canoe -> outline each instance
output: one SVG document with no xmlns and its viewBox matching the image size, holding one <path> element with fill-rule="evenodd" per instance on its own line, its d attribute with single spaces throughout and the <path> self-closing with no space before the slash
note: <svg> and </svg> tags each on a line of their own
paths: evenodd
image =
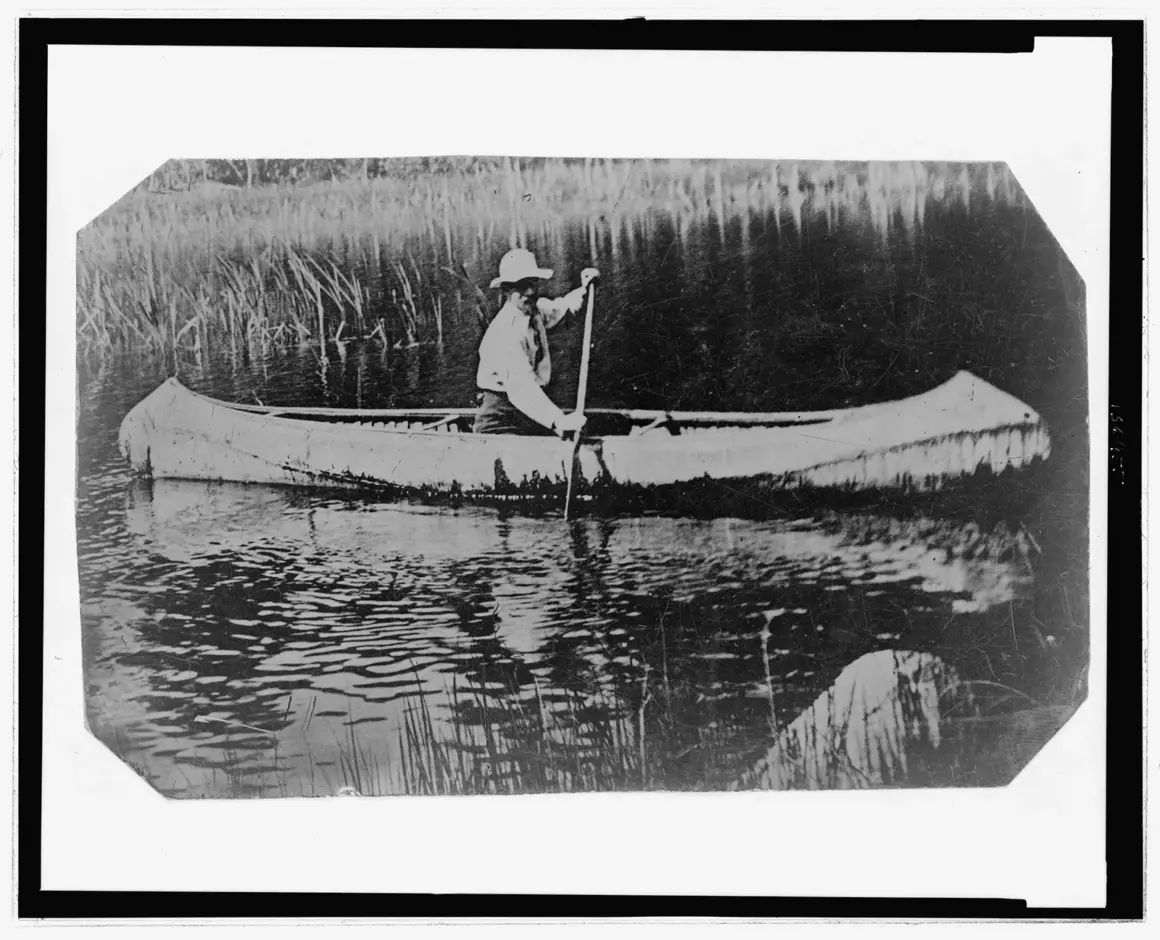
<svg viewBox="0 0 1160 940">
<path fill-rule="evenodd" d="M 729 490 L 770 492 L 800 488 L 932 491 L 962 477 L 1022 468 L 1050 456 L 1050 436 L 1040 416 L 1026 404 L 968 372 L 960 372 L 944 384 L 914 397 L 842 410 L 775 414 L 674 412 L 593 408 L 579 454 L 580 493 L 586 500 L 600 494 L 672 490 L 714 482 Z M 198 394 L 171 377 L 129 412 L 119 430 L 120 450 L 135 472 L 152 477 L 379 490 L 395 495 L 489 501 L 561 496 L 573 444 L 552 437 L 471 434 L 474 409 L 358 409 L 281 407 L 223 402 Z"/>
</svg>

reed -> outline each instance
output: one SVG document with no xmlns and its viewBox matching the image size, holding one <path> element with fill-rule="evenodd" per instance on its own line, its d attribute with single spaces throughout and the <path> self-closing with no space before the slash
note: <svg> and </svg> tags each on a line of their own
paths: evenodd
<svg viewBox="0 0 1160 940">
<path fill-rule="evenodd" d="M 752 205 L 787 216 L 797 228 L 816 216 L 834 222 L 858 213 L 867 216 L 884 233 L 900 223 L 908 228 L 921 224 L 926 201 L 1017 200 L 1021 198 L 1005 165 L 792 163 L 726 162 L 658 161 L 641 167 L 628 162 L 548 159 L 495 162 L 448 161 L 442 170 L 421 173 L 405 162 L 385 163 L 377 177 L 356 176 L 308 183 L 231 186 L 194 175 L 182 190 L 139 187 L 78 233 L 78 339 L 84 351 L 105 353 L 124 348 L 159 350 L 176 357 L 223 340 L 231 345 L 315 340 L 324 356 L 326 343 L 348 334 L 393 333 L 394 345 L 411 346 L 443 336 L 442 298 L 419 270 L 462 269 L 462 259 L 454 258 L 457 235 L 486 241 L 492 231 L 509 229 L 512 244 L 524 244 L 530 231 L 553 231 L 566 222 L 605 215 L 620 222 L 655 210 L 718 219 L 748 215 Z M 421 266 L 405 246 L 417 240 L 422 246 Z"/>
<path fill-rule="evenodd" d="M 636 717 L 628 710 L 618 711 L 599 693 L 593 701 L 574 694 L 557 703 L 546 702 L 537 682 L 532 698 L 514 691 L 500 699 L 478 687 L 464 690 L 456 683 L 449 695 L 452 718 L 449 731 L 437 729 L 423 695 L 410 699 L 399 734 L 399 747 L 404 756 L 400 781 L 402 792 L 413 794 L 485 794 L 622 789 L 645 777 L 636 757 L 641 752 L 632 732 Z"/>
<path fill-rule="evenodd" d="M 352 706 L 348 698 L 348 717 L 345 738 L 335 737 L 339 756 L 340 790 L 352 788 L 358 796 L 375 796 L 388 795 L 392 789 L 389 784 L 389 762 L 385 757 L 381 763 L 378 756 L 372 748 L 358 740 Z"/>
<path fill-rule="evenodd" d="M 235 353 L 244 346 L 253 352 L 272 343 L 318 341 L 324 355 L 326 344 L 341 340 L 345 331 L 369 335 L 368 290 L 353 272 L 343 272 L 334 259 L 319 259 L 289 246 L 281 246 L 273 252 L 238 261 L 219 254 L 210 261 L 209 270 L 196 279 L 184 280 L 179 273 L 146 268 L 131 269 L 128 277 L 117 277 L 85 264 L 78 265 L 78 338 L 84 348 L 106 351 L 153 351 L 176 357 L 190 353 L 200 362 L 203 350 L 211 345 Z"/>
<path fill-rule="evenodd" d="M 413 286 L 406 268 L 401 261 L 395 261 L 392 266 L 397 280 L 396 286 L 391 288 L 392 304 L 401 317 L 405 337 L 395 345 L 418 346 L 420 312 L 420 296 L 416 288 L 421 289 L 421 281 L 417 276 L 416 286 Z"/>
</svg>

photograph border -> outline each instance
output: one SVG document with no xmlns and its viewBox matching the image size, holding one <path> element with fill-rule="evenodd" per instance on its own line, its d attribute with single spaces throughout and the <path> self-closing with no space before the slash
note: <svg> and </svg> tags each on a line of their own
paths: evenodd
<svg viewBox="0 0 1160 940">
<path fill-rule="evenodd" d="M 223 45 L 218 20 L 134 20 L 130 30 L 122 20 L 23 20 L 19 25 L 20 318 L 19 569 L 24 588 L 19 597 L 19 800 L 18 911 L 20 918 L 195 917 L 220 904 L 233 916 L 314 918 L 324 908 L 336 916 L 435 917 L 453 908 L 457 916 L 552 917 L 706 916 L 727 918 L 782 916 L 869 917 L 1134 917 L 1143 906 L 1142 778 L 1134 756 L 1138 740 L 1133 723 L 1107 722 L 1107 903 L 1104 909 L 1028 909 L 1019 899 L 909 898 L 730 898 L 643 896 L 526 895 L 302 894 L 44 891 L 41 887 L 41 753 L 44 623 L 43 594 L 30 586 L 44 583 L 44 407 L 39 392 L 45 385 L 44 275 L 47 99 L 37 96 L 46 87 L 49 44 L 153 44 Z M 1109 36 L 1112 40 L 1112 154 L 1109 310 L 1142 310 L 1140 207 L 1142 196 L 1143 23 L 1121 21 L 1025 22 L 986 20 L 945 23 L 959 48 L 987 52 L 1025 49 L 1038 36 Z M 931 49 L 930 29 L 885 22 L 826 23 L 825 37 L 817 36 L 817 22 L 780 22 L 768 32 L 745 22 L 550 23 L 563 48 L 816 50 L 821 37 L 826 51 L 870 51 L 875 39 L 889 51 Z M 1141 494 L 1139 440 L 1141 383 L 1138 371 L 1122 368 L 1109 372 L 1109 398 L 1123 429 L 1112 435 L 1108 504 L 1108 597 L 1116 596 L 1120 623 L 1130 623 L 1141 599 L 1134 577 L 1141 568 Z M 439 35 L 432 38 L 430 21 L 391 21 L 390 48 L 446 48 L 456 34 L 477 46 L 500 48 L 522 29 L 540 29 L 542 21 L 441 21 Z M 231 20 L 228 45 L 348 46 L 349 21 Z M 1108 658 L 1120 675 L 1143 675 L 1140 636 L 1118 628 L 1107 633 Z M 1141 346 L 1141 330 L 1124 314 L 1109 320 L 1110 346 L 1126 362 Z M 1142 687 L 1108 681 L 1108 714 L 1142 715 Z M 947 52 L 945 35 L 933 50 Z"/>
</svg>

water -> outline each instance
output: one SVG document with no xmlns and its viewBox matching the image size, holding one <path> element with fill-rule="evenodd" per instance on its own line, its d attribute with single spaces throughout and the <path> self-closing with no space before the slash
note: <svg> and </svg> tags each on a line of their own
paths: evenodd
<svg viewBox="0 0 1160 940">
<path fill-rule="evenodd" d="M 916 225 L 879 228 L 833 208 L 822 218 L 749 212 L 694 218 L 662 213 L 527 233 L 526 244 L 559 273 L 554 292 L 569 288 L 593 257 L 601 268 L 589 400 L 593 405 L 735 410 L 824 408 L 924 391 L 964 367 L 1022 398 L 1046 417 L 1058 442 L 1044 497 L 995 532 L 969 518 L 897 520 L 880 513 L 766 521 L 612 517 L 581 520 L 355 500 L 275 488 L 130 479 L 116 452 L 116 430 L 126 411 L 173 370 L 172 360 L 82 360 L 79 408 L 78 541 L 88 714 L 95 733 L 165 794 L 181 797 L 330 795 L 351 786 L 362 794 L 649 788 L 685 789 L 1005 782 L 1045 736 L 1002 763 L 980 759 L 1030 716 L 1057 727 L 1080 693 L 1063 681 L 1086 656 L 1082 592 L 1063 576 L 1083 569 L 1085 433 L 1074 403 L 1083 326 L 1069 318 L 1068 281 L 1037 216 L 984 199 L 972 210 L 931 204 Z M 219 398 L 289 404 L 458 407 L 474 399 L 476 315 L 448 279 L 443 342 L 401 351 L 367 338 L 340 345 L 215 349 L 177 364 L 184 383 Z M 553 397 L 564 404 L 575 392 L 581 323 L 553 331 Z M 509 244 L 461 234 L 452 246 L 485 270 Z M 859 681 L 878 690 L 912 690 L 889 709 L 853 709 Z M 825 774 L 800 749 L 820 727 L 828 742 Z M 873 738 L 878 759 L 848 742 Z M 821 721 L 818 701 L 845 702 Z M 994 309 L 1008 297 L 1020 297 L 1018 309 Z"/>
</svg>

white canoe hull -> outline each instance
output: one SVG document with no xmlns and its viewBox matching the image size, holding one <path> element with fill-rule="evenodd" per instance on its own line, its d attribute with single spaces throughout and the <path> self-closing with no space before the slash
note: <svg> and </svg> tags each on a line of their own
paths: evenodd
<svg viewBox="0 0 1160 940">
<path fill-rule="evenodd" d="M 767 479 L 771 485 L 868 488 L 909 486 L 927 490 L 983 467 L 997 474 L 1010 467 L 1019 468 L 1050 455 L 1050 439 L 1040 416 L 1022 402 L 969 373 L 963 372 L 925 395 L 827 414 L 809 424 L 684 427 L 676 435 L 662 427 L 643 433 L 598 438 L 582 443 L 579 458 L 583 480 L 654 488 L 703 480 Z M 136 470 L 154 477 L 316 486 L 372 486 L 419 493 L 506 494 L 563 484 L 573 445 L 553 438 L 462 433 L 448 427 L 420 431 L 418 421 L 386 427 L 338 420 L 313 420 L 243 409 L 193 393 L 171 378 L 133 409 L 119 431 L 121 451 Z"/>
</svg>

